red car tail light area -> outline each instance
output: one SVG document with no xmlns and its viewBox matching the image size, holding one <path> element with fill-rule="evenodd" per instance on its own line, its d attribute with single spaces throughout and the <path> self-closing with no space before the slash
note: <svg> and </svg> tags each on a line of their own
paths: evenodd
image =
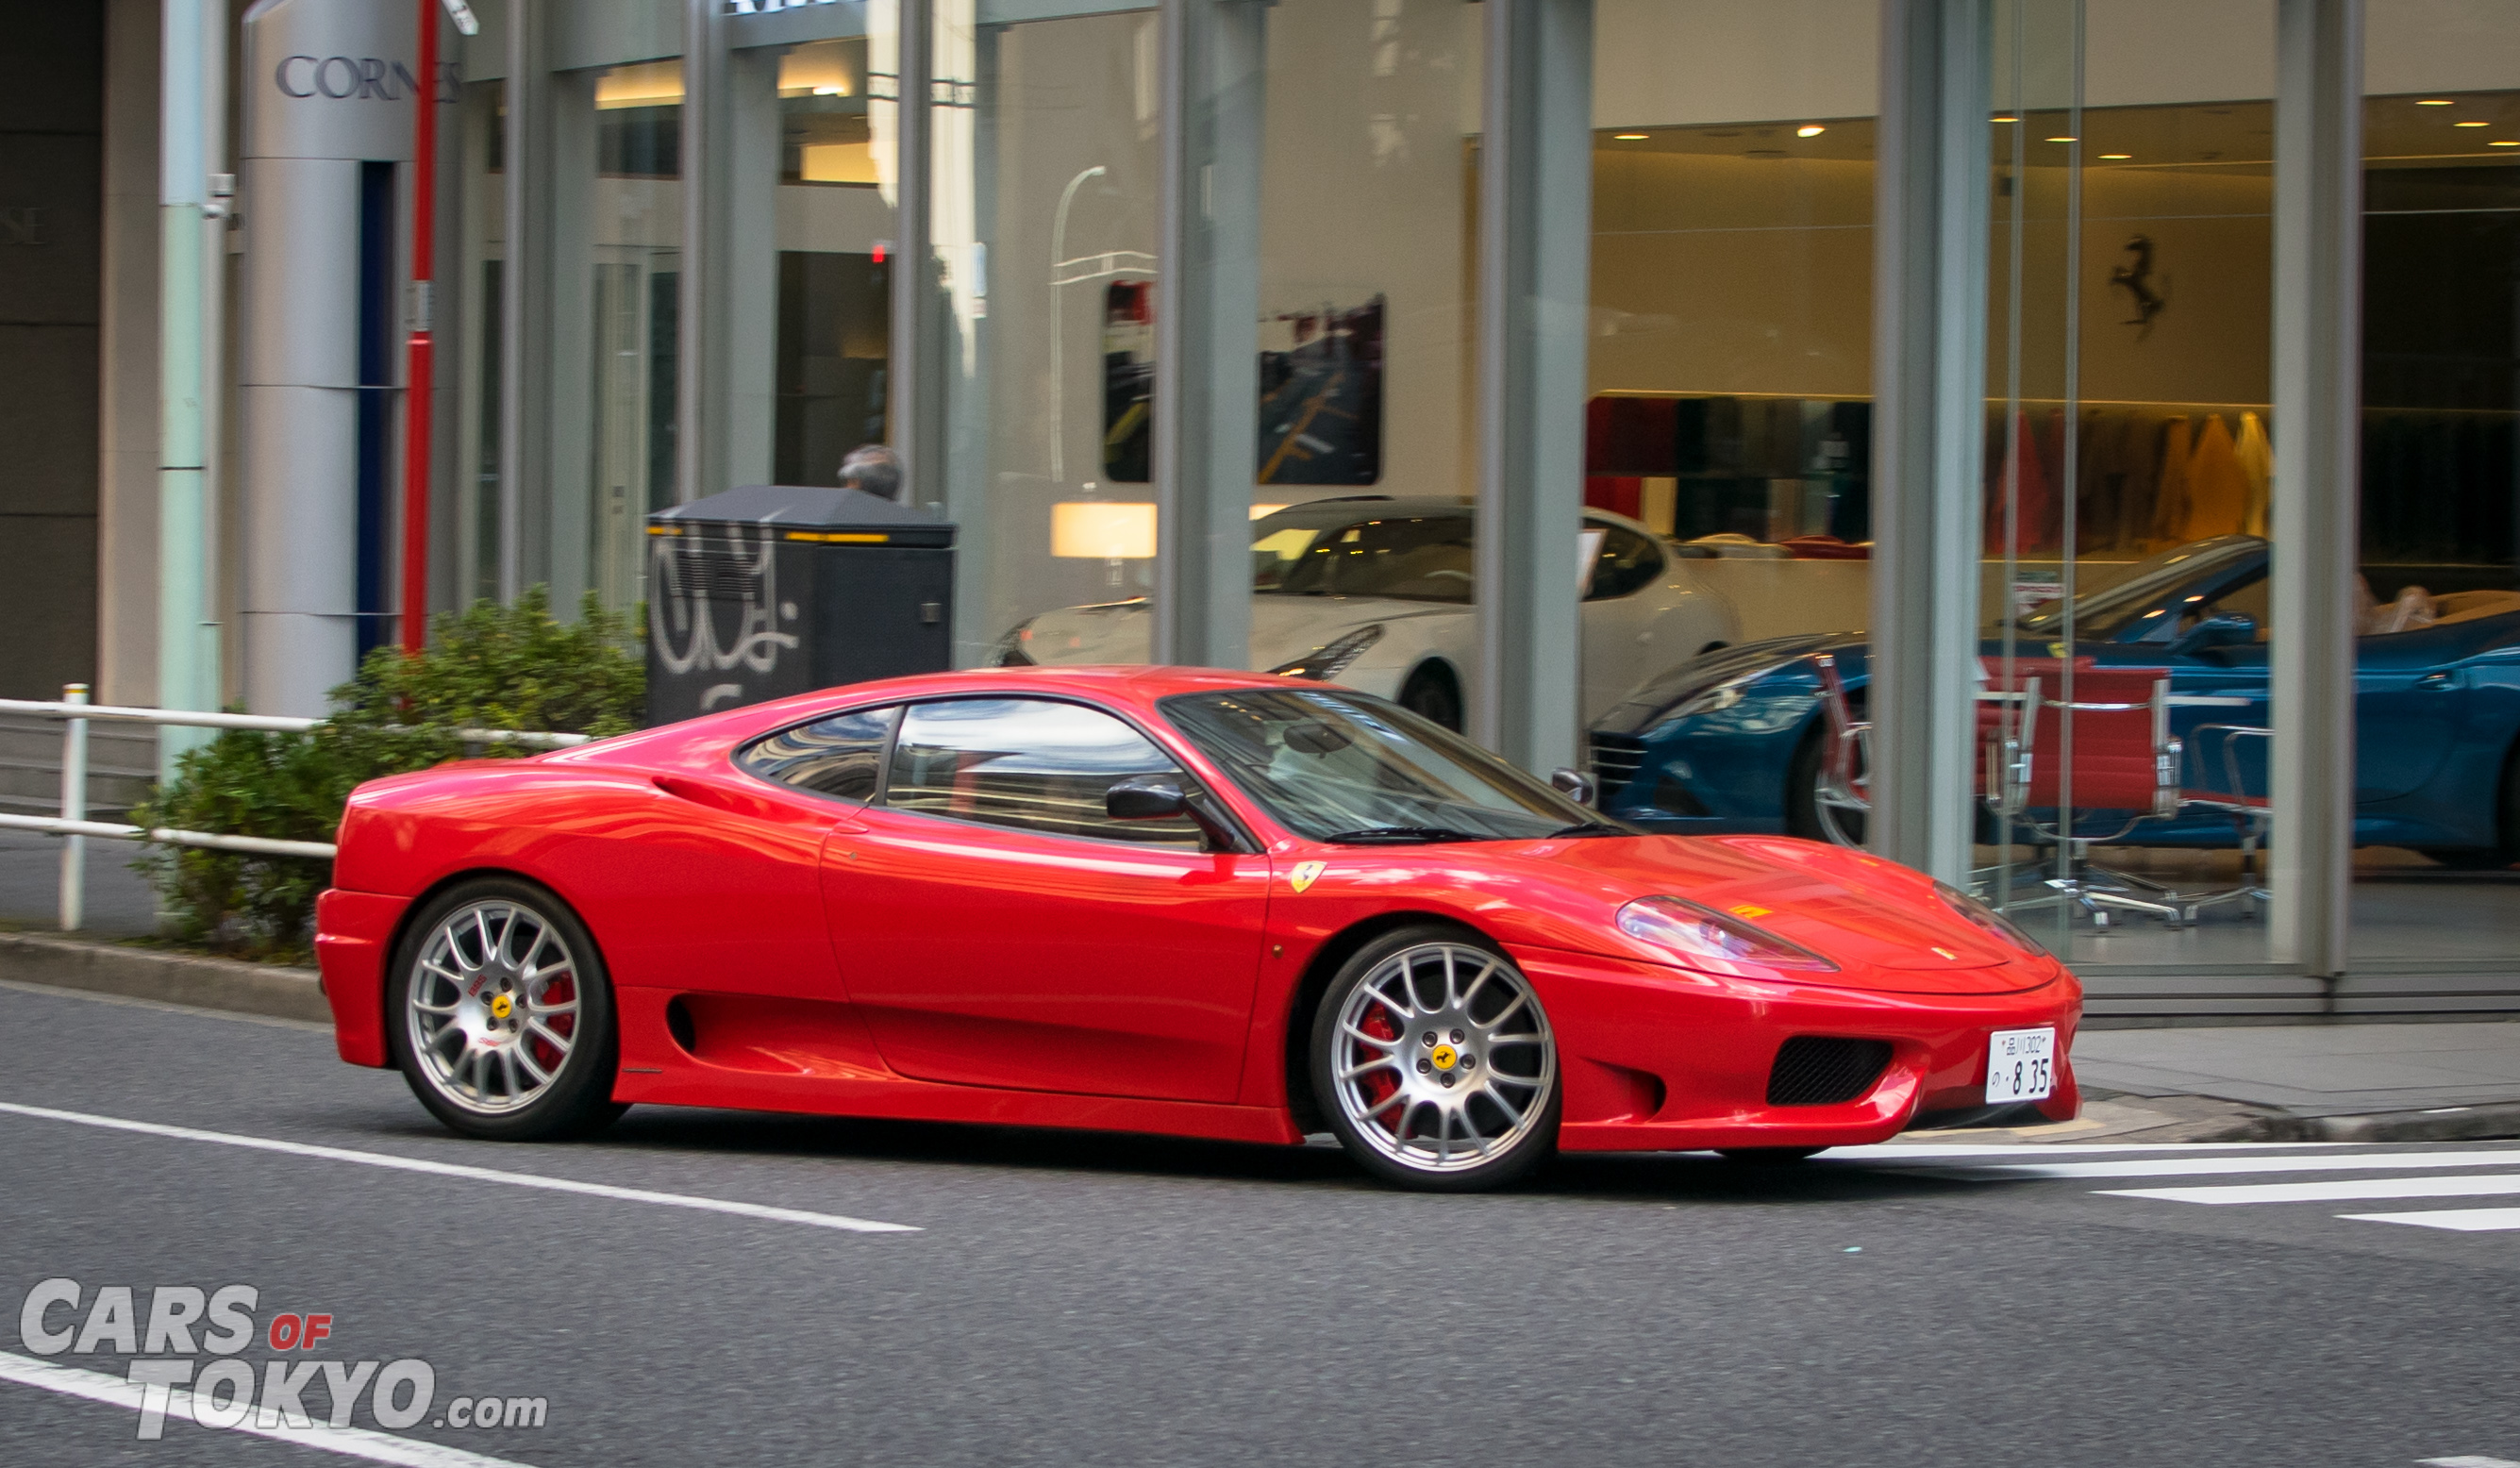
<svg viewBox="0 0 2520 1468">
<path fill-rule="evenodd" d="M 1628 903 L 1617 913 L 1617 924 L 1626 935 L 1668 951 L 1685 966 L 1727 975 L 1755 978 L 1775 973 L 1836 972 L 1838 965 L 1822 956 L 1757 927 L 1745 918 L 1677 897 L 1653 896 Z"/>
</svg>

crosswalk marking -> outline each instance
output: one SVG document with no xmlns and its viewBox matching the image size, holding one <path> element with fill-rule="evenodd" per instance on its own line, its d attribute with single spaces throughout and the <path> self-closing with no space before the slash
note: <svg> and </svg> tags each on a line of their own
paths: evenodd
<svg viewBox="0 0 2520 1468">
<path fill-rule="evenodd" d="M 2337 1201 L 2520 1194 L 2520 1174 L 2433 1178 L 2337 1180 L 2276 1183 L 2103 1190 L 2098 1195 L 2215 1205 Z"/>
<path fill-rule="evenodd" d="M 2460 1231 L 2503 1231 L 2520 1230 L 2520 1207 L 2395 1213 L 2340 1215 L 2342 1219 L 2416 1225 Z"/>
<path fill-rule="evenodd" d="M 2061 1144 L 1883 1146 L 1842 1149 L 1828 1154 L 1854 1166 L 1983 1183 L 2196 1178 L 2260 1178 L 2278 1174 L 2360 1173 L 2364 1177 L 2096 1188 L 2092 1196 L 2212 1206 L 2307 1204 L 2520 1195 L 2520 1151 L 2396 1147 L 2343 1151 L 2352 1143 L 2290 1143 L 2318 1150 L 2275 1150 L 2276 1144 Z M 2520 1206 L 2334 1214 L 2339 1221 L 2398 1223 L 2465 1232 L 2520 1231 Z M 2516 1169 L 2498 1173 L 2468 1172 L 2488 1168 Z"/>
<path fill-rule="evenodd" d="M 1972 1165 L 1967 1170 L 1971 1176 L 2061 1179 L 2158 1177 L 2216 1176 L 2313 1171 L 2364 1171 L 2520 1166 L 2520 1150 L 2432 1151 L 2374 1154 L 2337 1154 L 2195 1158 L 2169 1158 L 2052 1163 L 1999 1163 Z"/>
</svg>

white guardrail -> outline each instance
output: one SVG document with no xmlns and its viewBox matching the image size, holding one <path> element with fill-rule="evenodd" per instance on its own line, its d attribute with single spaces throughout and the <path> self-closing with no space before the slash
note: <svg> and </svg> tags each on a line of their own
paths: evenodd
<svg viewBox="0 0 2520 1468">
<path fill-rule="evenodd" d="M 24 829 L 63 837 L 58 926 L 71 932 L 84 923 L 85 840 L 89 837 L 330 860 L 338 850 L 333 843 L 287 840 L 86 821 L 87 733 L 91 720 L 208 729 L 301 733 L 327 722 L 318 719 L 90 704 L 88 685 L 71 684 L 61 701 L 0 699 L 0 713 L 58 719 L 64 724 L 61 813 L 57 818 L 0 814 L 0 829 Z M 515 744 L 545 749 L 567 747 L 589 741 L 587 734 L 458 728 L 454 735 L 467 742 Z"/>
</svg>

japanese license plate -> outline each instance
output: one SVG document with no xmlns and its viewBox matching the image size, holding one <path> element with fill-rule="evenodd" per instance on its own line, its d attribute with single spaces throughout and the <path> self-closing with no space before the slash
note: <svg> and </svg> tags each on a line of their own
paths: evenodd
<svg viewBox="0 0 2520 1468">
<path fill-rule="evenodd" d="M 2055 1082 L 2055 1028 L 1995 1032 L 1990 1035 L 1985 1102 L 1994 1104 L 2044 1099 L 2052 1093 Z"/>
</svg>

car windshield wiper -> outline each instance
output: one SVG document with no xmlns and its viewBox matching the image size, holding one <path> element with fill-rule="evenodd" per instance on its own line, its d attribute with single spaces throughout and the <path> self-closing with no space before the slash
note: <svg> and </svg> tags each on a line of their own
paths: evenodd
<svg viewBox="0 0 2520 1468">
<path fill-rule="evenodd" d="M 1630 836 L 1642 833 L 1626 823 L 1599 820 L 1589 820 L 1564 826 L 1550 833 L 1551 838 L 1566 837 Z"/>
<path fill-rule="evenodd" d="M 1343 844 L 1396 844 L 1475 841 L 1502 839 L 1491 835 L 1433 825 L 1383 825 L 1341 832 L 1319 838 L 1326 842 Z"/>
</svg>

